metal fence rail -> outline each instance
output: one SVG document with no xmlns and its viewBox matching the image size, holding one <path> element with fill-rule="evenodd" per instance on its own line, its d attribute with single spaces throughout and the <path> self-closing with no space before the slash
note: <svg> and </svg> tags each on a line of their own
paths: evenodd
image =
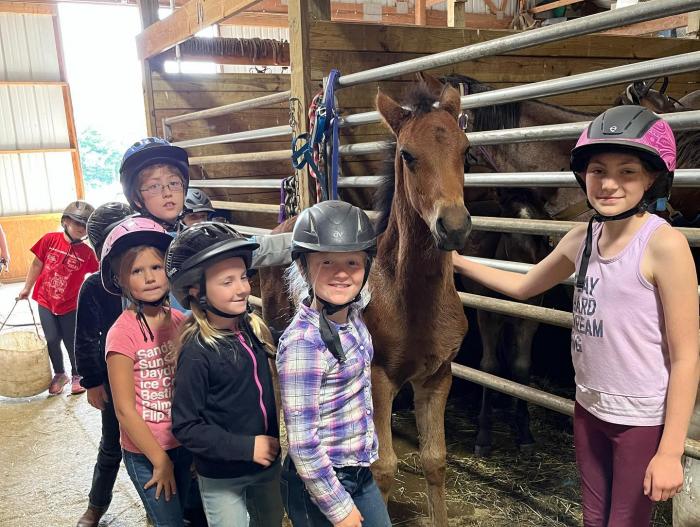
<svg viewBox="0 0 700 527">
<path fill-rule="evenodd" d="M 180 115 L 166 118 L 163 119 L 163 123 L 169 126 L 177 123 L 186 122 L 199 119 L 205 119 L 217 117 L 233 113 L 262 107 L 288 101 L 291 95 L 291 91 L 285 91 L 247 100 Z"/>
<path fill-rule="evenodd" d="M 455 49 L 339 77 L 338 84 L 340 88 L 381 80 L 485 57 L 502 54 L 534 46 L 601 31 L 625 25 L 688 12 L 700 9 L 700 0 L 665 0 L 656 2 L 648 2 L 584 17 L 564 23 L 512 35 Z"/>
<path fill-rule="evenodd" d="M 571 172 L 515 172 L 511 173 L 468 173 L 464 175 L 464 187 L 518 187 L 525 188 L 538 187 L 577 188 L 578 184 Z M 200 188 L 270 188 L 279 189 L 282 181 L 281 179 L 261 179 L 257 178 L 225 179 L 191 180 L 190 186 Z M 343 188 L 368 188 L 377 187 L 381 182 L 384 176 L 353 176 L 339 178 L 338 187 Z M 698 169 L 676 169 L 673 184 L 674 188 L 700 187 L 700 168 Z"/>
</svg>

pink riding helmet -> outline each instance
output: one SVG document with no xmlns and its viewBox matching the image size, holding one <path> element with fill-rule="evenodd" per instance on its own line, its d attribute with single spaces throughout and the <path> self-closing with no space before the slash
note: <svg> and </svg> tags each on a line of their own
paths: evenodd
<svg viewBox="0 0 700 527">
<path fill-rule="evenodd" d="M 143 217 L 131 217 L 124 220 L 111 230 L 103 245 L 100 267 L 100 273 L 104 289 L 113 294 L 121 297 L 122 292 L 113 269 L 114 260 L 129 248 L 144 245 L 151 246 L 165 252 L 173 239 L 164 228 L 151 219 Z"/>
<path fill-rule="evenodd" d="M 571 168 L 575 175 L 580 186 L 585 190 L 585 172 L 588 161 L 594 153 L 614 147 L 635 152 L 653 164 L 661 173 L 648 192 L 653 190 L 653 195 L 645 196 L 650 201 L 668 196 L 676 167 L 676 144 L 673 132 L 667 122 L 642 106 L 626 105 L 609 109 L 593 120 L 583 132 L 571 154 Z"/>
</svg>

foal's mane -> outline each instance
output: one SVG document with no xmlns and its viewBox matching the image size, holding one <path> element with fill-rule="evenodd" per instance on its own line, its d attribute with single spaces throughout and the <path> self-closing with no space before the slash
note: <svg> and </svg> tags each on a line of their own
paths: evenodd
<svg viewBox="0 0 700 527">
<path fill-rule="evenodd" d="M 383 233 L 387 227 L 395 192 L 395 165 L 396 149 L 395 144 L 387 152 L 383 165 L 383 177 L 374 194 L 374 210 L 380 214 L 375 227 L 377 234 Z M 419 118 L 436 110 L 434 105 L 439 99 L 439 95 L 432 92 L 425 82 L 413 83 L 404 96 L 404 105 L 410 107 L 413 115 L 409 119 Z"/>
</svg>

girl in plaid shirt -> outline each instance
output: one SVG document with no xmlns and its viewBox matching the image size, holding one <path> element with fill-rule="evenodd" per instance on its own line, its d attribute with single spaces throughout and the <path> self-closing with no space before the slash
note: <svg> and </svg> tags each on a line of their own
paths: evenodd
<svg viewBox="0 0 700 527">
<path fill-rule="evenodd" d="M 373 353 L 372 340 L 361 316 L 360 293 L 367 280 L 376 246 L 376 237 L 369 219 L 361 209 L 340 201 L 326 201 L 303 211 L 296 222 L 293 235 L 292 256 L 308 286 L 309 296 L 300 306 L 292 322 L 281 338 L 278 348 L 277 363 L 280 379 L 283 412 L 290 449 L 284 463 L 281 481 L 283 502 L 294 526 L 383 527 L 391 525 L 386 506 L 374 481 L 369 466 L 378 458 L 378 443 L 373 421 L 370 370 Z"/>
</svg>

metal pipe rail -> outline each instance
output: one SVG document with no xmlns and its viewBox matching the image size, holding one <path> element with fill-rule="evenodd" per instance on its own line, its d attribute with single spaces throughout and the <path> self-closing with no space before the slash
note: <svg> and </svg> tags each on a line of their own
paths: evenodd
<svg viewBox="0 0 700 527">
<path fill-rule="evenodd" d="M 450 367 L 454 376 L 509 395 L 569 416 L 573 416 L 574 408 L 574 401 L 556 395 L 502 378 L 476 369 L 464 366 L 453 362 Z M 700 459 L 700 441 L 689 439 L 685 440 L 685 454 L 696 459 Z"/>
<path fill-rule="evenodd" d="M 695 71 L 700 60 L 700 51 L 643 61 L 631 64 L 521 85 L 461 96 L 461 109 L 467 109 L 521 101 L 529 99 L 546 97 L 596 88 L 647 78 Z M 376 110 L 348 116 L 339 124 L 343 127 L 357 126 L 381 122 L 381 116 Z"/>
<path fill-rule="evenodd" d="M 171 143 L 175 146 L 186 148 L 226 143 L 233 143 L 261 139 L 265 139 L 290 135 L 292 132 L 290 125 L 280 125 L 280 126 L 251 130 L 220 135 L 187 140 Z"/>
<path fill-rule="evenodd" d="M 280 205 L 258 203 L 225 201 L 212 201 L 212 206 L 217 209 L 221 209 L 228 210 L 246 212 L 257 212 L 278 214 L 280 210 Z"/>
<path fill-rule="evenodd" d="M 582 121 L 574 123 L 566 123 L 516 128 L 511 129 L 471 132 L 465 134 L 471 146 L 494 145 L 514 143 L 548 141 L 555 140 L 576 140 L 591 121 Z M 659 115 L 667 121 L 674 131 L 690 130 L 697 129 L 700 125 L 700 109 L 686 112 L 663 114 Z M 341 145 L 339 151 L 341 155 L 365 155 L 387 151 L 393 148 L 395 143 L 391 141 L 376 141 L 360 143 Z"/>
<path fill-rule="evenodd" d="M 240 111 L 248 110 L 288 101 L 291 95 L 291 91 L 285 91 L 247 100 L 180 115 L 166 118 L 163 119 L 163 123 L 168 126 L 178 123 L 201 119 L 206 119 L 226 115 Z"/>
<path fill-rule="evenodd" d="M 478 217 L 472 216 L 472 228 L 475 230 L 489 232 L 501 232 L 525 234 L 538 235 L 563 235 L 576 226 L 584 224 L 581 222 L 550 220 L 542 220 L 511 218 L 489 217 Z M 691 247 L 696 247 L 700 246 L 700 229 L 696 228 L 677 228 L 681 233 L 685 235 Z"/>
<path fill-rule="evenodd" d="M 519 33 L 471 45 L 368 70 L 338 77 L 338 87 L 342 88 L 372 82 L 476 59 L 488 56 L 498 55 L 538 45 L 610 29 L 621 26 L 688 12 L 700 9 L 700 0 L 666 0 L 654 2 L 647 2 L 585 17 L 559 24 L 526 32 Z"/>
<path fill-rule="evenodd" d="M 203 156 L 189 157 L 189 165 L 201 165 L 225 163 L 248 162 L 277 161 L 291 160 L 291 150 L 276 150 L 278 151 L 257 152 Z"/>
<path fill-rule="evenodd" d="M 282 179 L 260 179 L 256 178 L 247 179 L 244 178 L 240 179 L 214 179 L 190 180 L 189 185 L 190 187 L 199 188 L 241 188 L 274 189 L 279 190 L 282 182 Z"/>
<path fill-rule="evenodd" d="M 578 184 L 571 172 L 514 172 L 510 173 L 468 173 L 464 175 L 464 187 L 514 187 L 527 188 L 536 187 L 577 188 Z M 279 189 L 282 179 L 227 179 L 190 180 L 190 186 L 198 188 L 270 188 Z M 340 188 L 369 188 L 378 186 L 384 176 L 351 176 L 339 178 L 338 184 Z M 700 169 L 679 169 L 675 171 L 673 188 L 700 187 Z"/>
</svg>

